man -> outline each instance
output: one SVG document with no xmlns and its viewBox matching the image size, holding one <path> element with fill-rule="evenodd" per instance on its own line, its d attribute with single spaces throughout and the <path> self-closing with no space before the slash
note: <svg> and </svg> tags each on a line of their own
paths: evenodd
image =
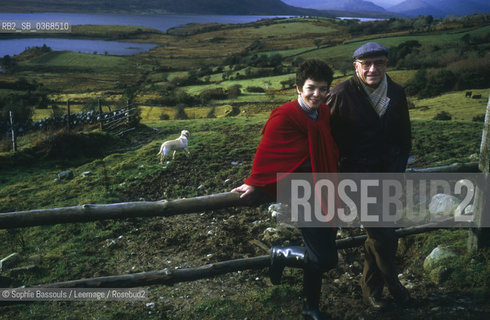
<svg viewBox="0 0 490 320">
<path fill-rule="evenodd" d="M 331 121 L 332 133 L 340 150 L 339 172 L 358 172 L 369 173 L 404 172 L 411 147 L 411 128 L 406 97 L 404 89 L 387 76 L 388 52 L 387 48 L 378 43 L 369 42 L 357 49 L 353 55 L 355 72 L 353 77 L 335 86 L 328 95 L 327 102 L 331 109 Z M 397 303 L 405 306 L 410 300 L 408 291 L 399 282 L 394 262 L 398 241 L 393 228 L 370 228 L 366 228 L 367 238 L 365 245 L 365 259 L 361 285 L 363 296 L 366 302 L 376 309 L 383 309 L 386 304 L 382 297 L 382 292 L 385 285 Z"/>
<path fill-rule="evenodd" d="M 338 151 L 330 131 L 330 109 L 324 104 L 334 73 L 324 61 L 312 59 L 306 61 L 299 66 L 296 76 L 298 99 L 287 103 L 273 110 L 262 131 L 263 135 L 254 158 L 251 175 L 245 180 L 243 185 L 231 191 L 240 192 L 244 201 L 262 197 L 253 194 L 263 193 L 271 198 L 275 198 L 278 173 L 307 172 L 337 172 L 338 164 Z M 319 310 L 322 280 L 322 273 L 337 266 L 337 251 L 335 243 L 336 229 L 331 227 L 301 228 L 304 246 L 292 246 L 283 248 L 277 247 L 272 248 L 271 255 L 270 277 L 273 284 L 279 284 L 284 267 L 299 267 L 304 269 L 303 284 L 304 301 L 302 314 L 305 319 L 317 320 L 326 319 L 326 315 Z"/>
</svg>

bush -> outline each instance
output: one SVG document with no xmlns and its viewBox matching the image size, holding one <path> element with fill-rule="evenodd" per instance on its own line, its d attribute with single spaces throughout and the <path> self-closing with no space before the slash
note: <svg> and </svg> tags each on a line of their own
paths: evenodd
<svg viewBox="0 0 490 320">
<path fill-rule="evenodd" d="M 227 89 L 227 97 L 230 99 L 235 99 L 241 94 L 241 90 L 240 90 L 242 86 L 239 84 L 237 84 L 232 86 Z"/>
<path fill-rule="evenodd" d="M 427 83 L 427 73 L 426 69 L 419 69 L 412 78 L 407 81 L 405 88 L 407 94 L 411 96 L 419 94 L 425 87 Z"/>
<path fill-rule="evenodd" d="M 441 112 L 437 114 L 437 115 L 433 117 L 433 120 L 441 120 L 445 121 L 453 119 L 450 113 L 445 111 L 441 111 Z"/>
<path fill-rule="evenodd" d="M 176 120 L 187 120 L 188 118 L 187 113 L 186 115 L 184 108 L 186 107 L 182 104 L 178 104 L 180 105 L 177 105 L 177 112 L 174 118 Z"/>
<path fill-rule="evenodd" d="M 421 46 L 420 42 L 416 40 L 410 40 L 402 43 L 397 46 L 391 47 L 390 46 L 389 52 L 389 56 L 390 64 L 395 65 L 397 65 L 398 61 L 399 61 L 405 58 L 408 54 L 412 53 L 412 51 L 417 51 L 417 48 L 420 48 Z"/>
<path fill-rule="evenodd" d="M 425 98 L 439 95 L 445 92 L 452 90 L 456 85 L 458 81 L 458 77 L 452 72 L 448 70 L 441 70 L 431 75 L 427 73 L 426 69 L 419 69 L 416 73 L 413 78 L 408 81 L 405 87 L 405 89 L 408 95 L 416 95 L 421 98 Z"/>
<path fill-rule="evenodd" d="M 162 97 L 159 101 L 160 104 L 161 102 L 161 105 L 171 106 L 175 106 L 177 103 L 177 97 L 173 94 L 166 96 L 162 96 Z"/>
<path fill-rule="evenodd" d="M 191 106 L 198 103 L 198 99 L 184 91 L 181 91 L 176 94 L 176 99 L 179 104 L 191 105 Z"/>
<path fill-rule="evenodd" d="M 246 89 L 247 92 L 254 92 L 261 93 L 265 93 L 265 89 L 261 87 L 255 86 L 248 86 Z"/>
<path fill-rule="evenodd" d="M 472 121 L 477 122 L 484 122 L 485 120 L 485 114 L 479 114 L 481 115 L 477 115 L 472 118 Z"/>
<path fill-rule="evenodd" d="M 167 113 L 163 112 L 162 112 L 159 117 L 160 120 L 169 120 L 170 118 L 170 117 Z"/>
<path fill-rule="evenodd" d="M 429 78 L 427 82 L 426 87 L 419 93 L 420 97 L 430 97 L 439 95 L 445 92 L 451 91 L 454 87 L 457 81 L 456 75 L 452 72 L 448 70 L 441 70 Z"/>
<path fill-rule="evenodd" d="M 199 98 L 202 104 L 203 103 L 204 103 L 211 100 L 217 100 L 226 99 L 227 96 L 224 91 L 223 88 L 211 88 L 213 89 L 208 89 L 204 90 L 199 94 Z"/>
<path fill-rule="evenodd" d="M 5 98 L 0 96 L 0 132 L 4 132 L 10 129 L 10 111 L 12 111 L 13 118 L 15 129 L 23 127 L 32 121 L 32 116 L 34 112 L 34 108 L 29 100 L 30 99 L 23 96 L 16 96 L 12 95 Z"/>
</svg>

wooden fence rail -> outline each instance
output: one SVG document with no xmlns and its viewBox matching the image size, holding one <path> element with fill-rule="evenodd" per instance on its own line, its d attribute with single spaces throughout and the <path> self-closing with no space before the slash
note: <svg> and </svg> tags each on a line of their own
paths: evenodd
<svg viewBox="0 0 490 320">
<path fill-rule="evenodd" d="M 131 274 L 109 276 L 76 280 L 38 285 L 35 287 L 50 288 L 130 288 L 147 286 L 152 285 L 172 285 L 176 283 L 192 281 L 214 277 L 223 274 L 238 271 L 267 268 L 270 264 L 270 255 L 263 255 L 254 257 L 231 260 L 213 263 L 197 267 L 173 270 L 165 269 L 157 271 L 143 272 Z M 396 230 L 398 237 L 402 237 L 415 234 L 438 230 L 436 222 L 428 224 Z M 337 240 L 336 243 L 338 249 L 345 249 L 361 245 L 366 239 L 366 235 L 361 235 Z"/>
<path fill-rule="evenodd" d="M 84 222 L 111 219 L 118 219 L 142 217 L 166 217 L 181 214 L 186 214 L 218 209 L 235 206 L 242 206 L 246 204 L 240 200 L 238 193 L 227 192 L 218 194 L 185 199 L 180 199 L 168 201 L 158 201 L 152 202 L 146 201 L 96 205 L 90 204 L 78 206 L 58 208 L 42 209 L 16 212 L 0 213 L 0 229 L 21 228 L 43 225 Z"/>
</svg>

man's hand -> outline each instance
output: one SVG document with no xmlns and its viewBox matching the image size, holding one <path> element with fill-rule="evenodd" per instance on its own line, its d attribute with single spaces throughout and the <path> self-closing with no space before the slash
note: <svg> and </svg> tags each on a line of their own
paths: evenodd
<svg viewBox="0 0 490 320">
<path fill-rule="evenodd" d="M 255 190 L 255 187 L 250 185 L 244 184 L 239 187 L 233 189 L 231 192 L 243 192 L 240 196 L 240 198 L 244 198 L 245 197 L 251 193 Z"/>
</svg>

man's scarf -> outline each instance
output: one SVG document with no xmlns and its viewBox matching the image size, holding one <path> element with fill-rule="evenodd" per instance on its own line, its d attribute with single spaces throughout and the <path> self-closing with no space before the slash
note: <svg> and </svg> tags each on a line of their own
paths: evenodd
<svg viewBox="0 0 490 320">
<path fill-rule="evenodd" d="M 361 81 L 361 83 L 365 91 L 368 96 L 372 106 L 379 116 L 380 118 L 385 113 L 389 104 L 390 99 L 387 95 L 387 91 L 388 87 L 387 82 L 387 78 L 386 73 L 376 89 L 371 88 Z"/>
</svg>

